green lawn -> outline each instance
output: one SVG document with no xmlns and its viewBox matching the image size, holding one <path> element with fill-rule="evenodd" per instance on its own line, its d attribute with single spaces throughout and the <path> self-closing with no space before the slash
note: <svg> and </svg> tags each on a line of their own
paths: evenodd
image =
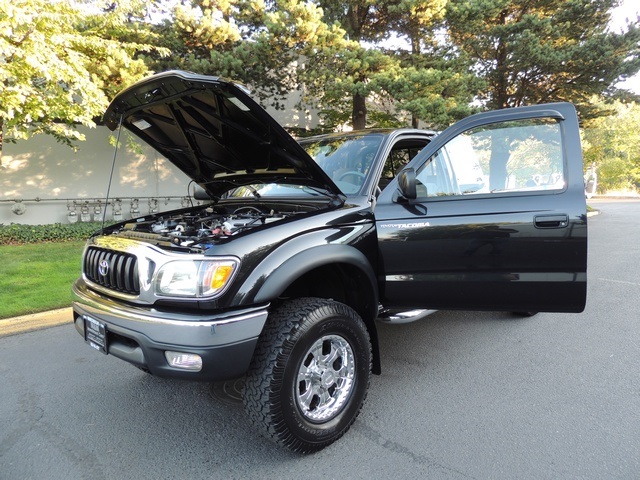
<svg viewBox="0 0 640 480">
<path fill-rule="evenodd" d="M 71 284 L 81 273 L 81 257 L 84 241 L 74 241 L 71 242 L 12 245 L 0 245 L 0 318 L 4 318 L 71 306 Z"/>
</svg>

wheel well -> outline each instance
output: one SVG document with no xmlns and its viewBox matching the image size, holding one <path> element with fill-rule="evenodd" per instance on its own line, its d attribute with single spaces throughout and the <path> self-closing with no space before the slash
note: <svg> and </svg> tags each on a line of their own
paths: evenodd
<svg viewBox="0 0 640 480">
<path fill-rule="evenodd" d="M 331 299 L 347 305 L 357 312 L 363 320 L 369 331 L 373 349 L 373 374 L 379 374 L 381 370 L 377 332 L 375 321 L 378 309 L 376 292 L 367 275 L 360 269 L 352 265 L 343 262 L 319 267 L 305 273 L 290 284 L 280 296 L 281 300 L 306 297 L 315 297 Z"/>
<path fill-rule="evenodd" d="M 375 296 L 367 276 L 358 268 L 348 264 L 334 264 L 323 266 L 310 271 L 301 276 L 286 288 L 281 297 L 285 298 L 316 297 L 332 299 L 350 306 L 366 321 L 374 318 L 377 311 L 377 305 L 375 305 Z"/>
</svg>

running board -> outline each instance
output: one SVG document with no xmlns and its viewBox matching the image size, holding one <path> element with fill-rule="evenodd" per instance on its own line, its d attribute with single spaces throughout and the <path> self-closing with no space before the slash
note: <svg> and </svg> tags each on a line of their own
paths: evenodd
<svg viewBox="0 0 640 480">
<path fill-rule="evenodd" d="M 377 319 L 378 320 L 384 323 L 398 324 L 409 323 L 419 320 L 437 312 L 437 310 L 419 309 L 402 312 L 396 312 L 384 311 L 380 313 Z"/>
</svg>

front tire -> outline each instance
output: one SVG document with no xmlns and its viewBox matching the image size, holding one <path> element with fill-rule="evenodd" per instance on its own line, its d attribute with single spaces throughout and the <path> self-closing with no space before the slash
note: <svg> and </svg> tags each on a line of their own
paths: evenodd
<svg viewBox="0 0 640 480">
<path fill-rule="evenodd" d="M 287 302 L 270 315 L 269 322 L 261 336 L 245 382 L 244 405 L 249 418 L 262 434 L 279 444 L 297 452 L 308 453 L 320 450 L 340 438 L 350 427 L 360 412 L 368 391 L 372 357 L 370 338 L 366 326 L 356 312 L 346 305 L 330 300 L 314 298 L 303 298 Z"/>
</svg>

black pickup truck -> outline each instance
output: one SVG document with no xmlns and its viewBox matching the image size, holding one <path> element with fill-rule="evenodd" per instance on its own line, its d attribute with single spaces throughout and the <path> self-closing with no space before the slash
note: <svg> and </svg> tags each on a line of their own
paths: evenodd
<svg viewBox="0 0 640 480">
<path fill-rule="evenodd" d="M 500 310 L 530 314 L 536 312 L 581 312 L 586 299 L 587 221 L 578 120 L 572 104 L 560 103 L 501 110 L 472 116 L 439 133 L 410 129 L 364 131 L 295 140 L 238 85 L 220 78 L 173 71 L 148 77 L 120 93 L 108 107 L 103 121 L 113 130 L 123 126 L 163 155 L 198 184 L 193 207 L 143 216 L 106 227 L 89 239 L 84 250 L 82 275 L 73 286 L 75 327 L 92 348 L 126 361 L 154 375 L 212 382 L 244 377 L 244 406 L 251 420 L 263 434 L 294 451 L 317 451 L 341 437 L 355 420 L 366 398 L 371 373 L 381 373 L 376 321 L 406 322 L 428 309 Z"/>
</svg>

